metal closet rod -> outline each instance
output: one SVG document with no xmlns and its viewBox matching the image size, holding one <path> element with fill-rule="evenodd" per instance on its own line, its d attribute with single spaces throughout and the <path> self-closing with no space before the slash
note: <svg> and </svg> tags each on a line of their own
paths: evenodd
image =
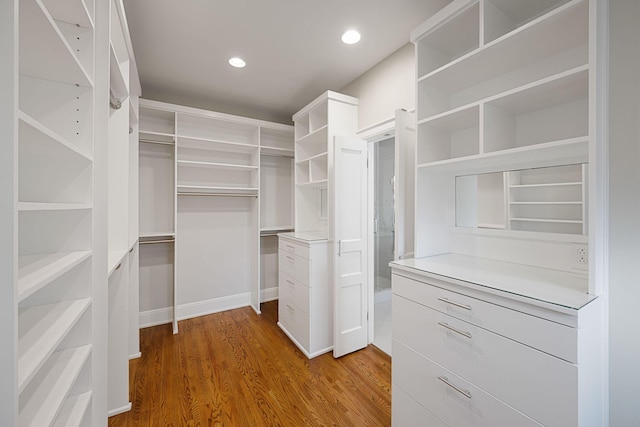
<svg viewBox="0 0 640 427">
<path fill-rule="evenodd" d="M 150 244 L 163 243 L 174 243 L 175 241 L 175 239 L 164 239 L 160 240 L 150 240 L 140 241 L 139 244 L 142 245 Z"/>
<path fill-rule="evenodd" d="M 253 194 L 233 193 L 207 193 L 185 192 L 179 192 L 176 194 L 180 195 L 195 196 L 214 196 L 237 197 L 253 197 L 257 198 L 258 196 L 257 194 Z"/>
<path fill-rule="evenodd" d="M 292 158 L 294 158 L 294 156 L 293 155 L 277 154 L 265 153 L 261 153 L 261 156 L 272 157 Z"/>
<path fill-rule="evenodd" d="M 163 145 L 168 145 L 173 146 L 176 144 L 173 142 L 168 142 L 158 141 L 146 139 L 139 139 L 139 142 L 144 143 L 154 144 Z"/>
</svg>

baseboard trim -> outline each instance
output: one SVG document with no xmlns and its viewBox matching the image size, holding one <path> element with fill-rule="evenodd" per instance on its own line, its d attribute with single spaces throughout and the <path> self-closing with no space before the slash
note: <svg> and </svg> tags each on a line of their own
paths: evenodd
<svg viewBox="0 0 640 427">
<path fill-rule="evenodd" d="M 277 325 L 308 359 L 311 359 L 328 352 L 332 351 L 333 347 L 332 346 L 316 351 L 312 353 L 308 353 L 305 349 L 296 339 L 286 328 L 282 323 L 278 322 L 277 321 Z"/>
<path fill-rule="evenodd" d="M 238 294 L 180 305 L 177 307 L 177 316 L 178 320 L 183 320 L 233 309 L 243 307 L 249 306 L 251 301 L 250 293 Z M 172 323 L 173 319 L 173 307 L 167 307 L 165 308 L 157 309 L 140 312 L 139 317 L 139 328 L 145 328 L 165 324 Z M 260 298 L 261 302 L 268 302 L 278 299 L 278 286 L 262 289 Z"/>
<path fill-rule="evenodd" d="M 179 321 L 201 316 L 243 307 L 249 306 L 251 302 L 251 297 L 250 293 L 241 293 L 243 294 L 238 294 L 191 303 L 179 305 L 177 309 L 177 318 Z"/>
<path fill-rule="evenodd" d="M 118 408 L 108 411 L 107 415 L 109 417 L 121 414 L 130 411 L 132 408 L 132 404 L 130 401 L 128 404 Z"/>
<path fill-rule="evenodd" d="M 129 360 L 133 360 L 141 357 L 142 356 L 141 352 L 140 352 L 133 354 L 129 355 Z"/>
<path fill-rule="evenodd" d="M 261 290 L 261 297 L 260 301 L 262 302 L 266 302 L 273 301 L 278 299 L 279 293 L 278 286 L 274 286 L 272 287 L 266 288 Z"/>
<path fill-rule="evenodd" d="M 139 329 L 165 324 L 172 323 L 173 319 L 173 307 L 167 307 L 165 308 L 157 309 L 145 311 L 139 313 Z"/>
</svg>

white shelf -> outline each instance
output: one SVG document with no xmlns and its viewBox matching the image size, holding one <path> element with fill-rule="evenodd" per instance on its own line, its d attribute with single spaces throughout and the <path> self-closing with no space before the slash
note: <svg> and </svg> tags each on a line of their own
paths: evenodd
<svg viewBox="0 0 640 427">
<path fill-rule="evenodd" d="M 460 158 L 449 159 L 440 161 L 423 163 L 418 164 L 418 169 L 437 171 L 461 171 L 478 172 L 500 170 L 505 164 L 509 164 L 511 169 L 520 169 L 530 167 L 538 167 L 577 163 L 584 163 L 588 161 L 588 136 L 569 139 L 513 148 Z"/>
<path fill-rule="evenodd" d="M 418 83 L 427 82 L 431 86 L 451 92 L 458 92 L 525 66 L 561 53 L 588 42 L 588 0 L 575 0 L 558 8 L 551 13 L 529 22 L 513 31 L 441 67 L 418 78 Z M 555 37 L 560 32 L 564 37 Z M 526 56 L 521 54 L 527 52 Z"/>
<path fill-rule="evenodd" d="M 91 78 L 70 46 L 54 20 L 40 0 L 25 0 L 20 3 L 20 50 L 30 54 L 20 55 L 20 74 L 43 79 L 68 83 L 92 88 L 93 83 Z"/>
<path fill-rule="evenodd" d="M 84 28 L 93 29 L 94 27 L 93 21 L 83 0 L 75 0 L 66 2 L 54 1 L 50 0 L 50 1 L 45 0 L 43 2 L 53 18 L 56 20 L 79 26 Z"/>
<path fill-rule="evenodd" d="M 167 133 L 141 130 L 139 132 L 139 142 L 144 143 L 166 145 L 175 146 L 175 135 Z"/>
<path fill-rule="evenodd" d="M 91 345 L 68 349 L 54 353 L 50 356 L 38 375 L 38 388 L 30 395 L 28 401 L 20 401 L 19 418 L 19 426 L 24 427 L 36 427 L 49 426 L 60 412 L 70 391 L 91 353 Z"/>
<path fill-rule="evenodd" d="M 573 186 L 582 186 L 582 182 L 557 182 L 553 183 L 548 183 L 532 184 L 510 185 L 509 188 L 527 188 L 550 187 Z"/>
<path fill-rule="evenodd" d="M 580 220 L 575 220 L 553 219 L 531 218 L 520 218 L 511 217 L 509 221 L 529 222 L 542 223 L 552 223 L 575 224 L 581 224 L 584 222 Z"/>
<path fill-rule="evenodd" d="M 91 299 L 81 299 L 24 308 L 19 310 L 19 336 L 18 391 L 22 392 L 61 342 L 91 304 Z"/>
<path fill-rule="evenodd" d="M 91 162 L 92 158 L 89 154 L 85 153 L 65 139 L 24 112 L 20 111 L 18 115 L 20 126 L 20 156 L 41 156 L 53 159 L 65 158 L 71 155 L 84 161 Z"/>
<path fill-rule="evenodd" d="M 258 170 L 258 166 L 242 165 L 238 164 L 220 163 L 200 161 L 196 161 L 178 160 L 177 162 L 178 166 L 191 167 L 196 167 L 218 169 L 222 169 L 243 171 L 250 171 L 250 172 Z"/>
<path fill-rule="evenodd" d="M 582 205 L 583 203 L 579 201 L 539 201 L 535 202 L 510 202 L 511 205 Z"/>
<path fill-rule="evenodd" d="M 29 255 L 20 256 L 19 264 L 18 301 L 22 301 L 55 280 L 87 259 L 91 256 L 91 251 L 78 251 L 74 252 L 67 252 L 47 254 Z"/>
<path fill-rule="evenodd" d="M 92 209 L 92 203 L 50 203 L 28 202 L 18 202 L 18 211 L 54 211 L 77 210 L 88 210 Z"/>
<path fill-rule="evenodd" d="M 308 133 L 301 137 L 296 140 L 297 143 L 299 143 L 303 144 L 308 141 L 316 139 L 318 135 L 322 135 L 326 133 L 328 129 L 328 125 L 323 125 L 325 126 L 320 127 L 309 133 Z M 326 139 L 326 135 L 323 139 L 324 142 Z"/>
<path fill-rule="evenodd" d="M 297 183 L 296 185 L 300 187 L 311 187 L 326 188 L 328 181 L 328 179 L 325 179 L 321 180 L 313 181 L 309 182 Z"/>
<path fill-rule="evenodd" d="M 122 261 L 127 254 L 129 249 L 121 249 L 119 250 L 113 250 L 108 252 L 108 275 L 110 276 L 120 266 Z"/>
<path fill-rule="evenodd" d="M 92 392 L 86 392 L 81 394 L 68 397 L 65 401 L 52 427 L 80 427 L 90 405 L 92 396 Z"/>
<path fill-rule="evenodd" d="M 261 145 L 260 150 L 261 155 L 267 155 L 289 157 L 294 157 L 294 149 L 273 147 L 262 146 Z"/>
<path fill-rule="evenodd" d="M 181 148 L 186 148 L 202 150 L 229 151 L 244 153 L 253 153 L 258 151 L 259 146 L 254 144 L 241 143 L 221 140 L 217 139 L 211 139 L 199 137 L 193 137 L 182 135 L 178 135 L 178 146 Z"/>
<path fill-rule="evenodd" d="M 325 157 L 325 159 L 328 155 L 328 153 L 326 151 L 303 159 L 296 160 L 296 164 L 300 164 L 306 162 L 316 159 L 319 159 Z"/>
</svg>

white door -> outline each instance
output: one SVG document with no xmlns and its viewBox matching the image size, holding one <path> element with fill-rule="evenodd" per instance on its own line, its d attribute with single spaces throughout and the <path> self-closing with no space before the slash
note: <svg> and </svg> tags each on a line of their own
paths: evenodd
<svg viewBox="0 0 640 427">
<path fill-rule="evenodd" d="M 415 172 L 416 168 L 415 159 L 417 137 L 416 133 L 415 112 L 408 112 L 404 110 L 396 110 L 395 164 L 394 199 L 395 208 L 395 228 L 394 259 L 398 260 L 413 257 L 414 251 L 414 204 Z"/>
<path fill-rule="evenodd" d="M 333 237 L 334 315 L 333 354 L 335 358 L 366 347 L 368 343 L 367 324 L 367 302 L 368 298 L 367 261 L 367 145 L 363 139 L 336 137 L 334 147 L 334 160 L 332 180 L 333 204 L 331 211 L 333 223 Z"/>
</svg>

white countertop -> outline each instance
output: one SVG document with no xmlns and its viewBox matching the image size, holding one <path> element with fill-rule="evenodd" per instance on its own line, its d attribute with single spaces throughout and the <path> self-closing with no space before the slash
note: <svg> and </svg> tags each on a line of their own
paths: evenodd
<svg viewBox="0 0 640 427">
<path fill-rule="evenodd" d="M 507 297 L 518 297 L 577 310 L 597 298 L 597 295 L 587 294 L 588 280 L 587 275 L 561 271 L 457 254 L 444 254 L 430 257 L 394 261 L 389 264 L 394 269 L 410 271 L 417 273 L 427 273 L 464 282 L 471 287 L 479 287 L 490 293 Z"/>
<path fill-rule="evenodd" d="M 279 233 L 278 236 L 281 237 L 309 242 L 318 241 L 328 241 L 327 237 L 326 232 L 320 231 L 315 231 L 299 232 L 295 231 L 293 232 Z"/>
</svg>

